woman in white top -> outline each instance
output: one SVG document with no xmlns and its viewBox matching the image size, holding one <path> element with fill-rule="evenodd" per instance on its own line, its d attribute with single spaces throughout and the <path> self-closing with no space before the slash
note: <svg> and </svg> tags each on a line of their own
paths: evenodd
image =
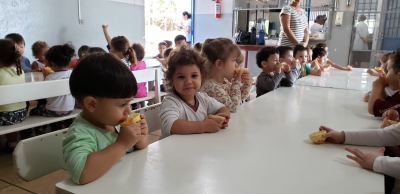
<svg viewBox="0 0 400 194">
<path fill-rule="evenodd" d="M 369 33 L 368 32 L 368 25 L 363 22 L 366 20 L 366 16 L 364 15 L 360 15 L 358 19 L 358 23 L 356 25 L 356 32 L 354 41 L 353 50 L 368 50 L 367 39 Z"/>
<path fill-rule="evenodd" d="M 309 39 L 308 20 L 307 14 L 304 9 L 300 8 L 301 0 L 294 0 L 288 5 L 283 7 L 280 15 L 281 29 L 279 37 L 278 46 L 288 46 L 292 47 L 296 45 L 300 44 L 306 47 L 308 43 Z"/>
<path fill-rule="evenodd" d="M 324 26 L 327 19 L 326 15 L 318 15 L 315 20 L 314 22 L 316 22 L 311 26 L 310 31 L 311 31 L 311 35 L 312 37 L 315 33 L 322 32 L 324 30 Z"/>
<path fill-rule="evenodd" d="M 191 45 L 191 14 L 186 11 L 185 10 L 182 14 L 183 19 L 183 23 L 182 21 L 181 24 L 180 29 L 183 29 L 185 38 L 186 38 L 186 41 L 188 45 Z"/>
</svg>

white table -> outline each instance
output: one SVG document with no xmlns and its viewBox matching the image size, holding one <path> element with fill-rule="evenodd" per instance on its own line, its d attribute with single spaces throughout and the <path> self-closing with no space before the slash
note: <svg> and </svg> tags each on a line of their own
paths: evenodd
<svg viewBox="0 0 400 194">
<path fill-rule="evenodd" d="M 380 121 L 367 114 L 366 103 L 361 101 L 362 91 L 342 90 L 303 86 L 296 86 L 292 88 L 282 88 L 240 106 L 237 113 L 233 114 L 228 128 L 215 134 L 183 135 L 174 135 L 150 145 L 147 149 L 130 154 L 124 157 L 103 176 L 99 179 L 87 185 L 81 186 L 76 185 L 69 180 L 61 182 L 56 185 L 56 193 L 136 193 L 157 194 L 162 193 L 185 194 L 189 193 L 194 194 L 207 193 L 214 194 L 277 193 L 384 193 L 384 180 L 383 175 L 375 173 L 362 169 L 355 163 L 346 158 L 346 152 L 343 145 L 324 144 L 320 145 L 312 144 L 308 138 L 308 134 L 317 130 L 321 124 L 332 127 L 338 130 L 359 130 L 376 128 L 380 125 Z M 377 148 L 359 147 L 364 151 L 377 151 Z"/>
<path fill-rule="evenodd" d="M 161 67 L 161 63 L 156 59 L 147 59 L 145 60 L 146 66 L 146 68 L 159 68 Z"/>
<path fill-rule="evenodd" d="M 30 73 L 25 73 L 25 82 L 36 82 L 43 81 L 44 79 L 42 72 L 28 72 Z"/>
<path fill-rule="evenodd" d="M 329 71 L 323 72 L 321 76 L 316 76 L 310 75 L 302 78 L 296 81 L 296 85 L 300 85 L 320 87 L 334 88 L 341 89 L 358 90 L 367 91 L 371 91 L 372 87 L 372 82 L 378 78 L 375 76 L 371 76 L 367 73 L 367 69 L 361 68 L 355 68 L 351 71 L 345 71 L 332 68 Z"/>
</svg>

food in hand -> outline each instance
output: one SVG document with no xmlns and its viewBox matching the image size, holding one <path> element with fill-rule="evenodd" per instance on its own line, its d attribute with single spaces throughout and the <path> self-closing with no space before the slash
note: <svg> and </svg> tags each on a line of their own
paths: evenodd
<svg viewBox="0 0 400 194">
<path fill-rule="evenodd" d="M 352 69 L 352 66 L 350 65 L 347 66 L 348 69 Z"/>
<path fill-rule="evenodd" d="M 240 68 L 236 70 L 236 74 L 237 73 L 241 72 L 242 74 L 245 73 L 249 72 L 248 69 L 249 68 Z"/>
<path fill-rule="evenodd" d="M 210 115 L 212 114 L 208 115 L 208 118 L 211 119 L 223 122 L 225 122 L 226 118 L 222 116 L 214 115 Z"/>
<path fill-rule="evenodd" d="M 324 143 L 325 140 L 324 135 L 325 133 L 326 135 L 326 131 L 324 130 L 320 130 L 322 131 L 315 132 L 309 135 L 310 140 L 311 140 L 316 144 L 320 144 Z"/>
<path fill-rule="evenodd" d="M 141 120 L 141 115 L 139 113 L 135 113 L 131 115 L 130 115 L 125 121 L 120 124 L 121 127 L 125 127 L 126 126 L 137 122 Z"/>
<path fill-rule="evenodd" d="M 300 63 L 299 59 L 296 59 L 295 61 L 296 63 Z"/>
<path fill-rule="evenodd" d="M 396 124 L 400 123 L 399 122 L 391 120 L 388 120 L 388 123 L 392 125 Z"/>
<path fill-rule="evenodd" d="M 280 67 L 283 68 L 284 68 L 285 64 L 286 65 L 288 64 L 286 62 L 282 62 L 281 64 L 280 62 Z"/>
<path fill-rule="evenodd" d="M 54 72 L 50 67 L 46 67 L 44 68 L 47 73 L 54 73 Z"/>
<path fill-rule="evenodd" d="M 376 72 L 377 71 L 381 71 L 382 68 L 380 67 L 375 67 Z"/>
<path fill-rule="evenodd" d="M 311 37 L 315 38 L 319 38 L 319 34 L 317 33 L 316 33 Z"/>
<path fill-rule="evenodd" d="M 105 23 L 101 26 L 103 27 L 107 27 L 109 25 Z"/>
</svg>

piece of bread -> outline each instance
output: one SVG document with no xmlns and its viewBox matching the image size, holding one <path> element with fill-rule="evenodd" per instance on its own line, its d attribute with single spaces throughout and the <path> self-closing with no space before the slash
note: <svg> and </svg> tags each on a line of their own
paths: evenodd
<svg viewBox="0 0 400 194">
<path fill-rule="evenodd" d="M 297 63 L 300 63 L 299 59 L 295 59 L 296 64 Z"/>
<path fill-rule="evenodd" d="M 130 115 L 126 120 L 119 125 L 122 127 L 123 127 L 137 122 L 141 120 L 141 117 L 139 113 L 135 113 L 131 115 Z"/>
<path fill-rule="evenodd" d="M 352 66 L 350 65 L 348 65 L 347 68 L 352 69 Z"/>
<path fill-rule="evenodd" d="M 224 122 L 226 119 L 225 117 L 216 115 L 210 115 L 212 114 L 208 115 L 208 118 L 211 119 Z"/>
<path fill-rule="evenodd" d="M 382 68 L 380 67 L 375 67 L 376 72 L 377 71 L 381 71 Z"/>
<path fill-rule="evenodd" d="M 50 67 L 46 67 L 44 68 L 46 72 L 50 73 L 54 73 L 54 72 Z"/>
<path fill-rule="evenodd" d="M 236 71 L 236 73 L 242 72 L 240 73 L 245 73 L 249 72 L 248 69 L 249 68 L 238 68 Z"/>
<path fill-rule="evenodd" d="M 105 23 L 101 26 L 106 27 L 109 25 Z"/>
<path fill-rule="evenodd" d="M 388 120 L 388 123 L 392 125 L 396 124 L 400 123 L 399 122 L 391 120 Z"/>
<path fill-rule="evenodd" d="M 325 133 L 326 135 L 326 131 L 324 130 L 320 130 L 322 131 L 315 132 L 309 135 L 310 140 L 311 140 L 316 144 L 320 144 L 324 143 L 325 139 L 323 136 Z"/>
</svg>

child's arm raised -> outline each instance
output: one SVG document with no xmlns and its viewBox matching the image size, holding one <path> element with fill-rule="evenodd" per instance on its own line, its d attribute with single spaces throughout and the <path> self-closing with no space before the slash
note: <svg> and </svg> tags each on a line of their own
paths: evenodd
<svg viewBox="0 0 400 194">
<path fill-rule="evenodd" d="M 111 37 L 108 32 L 108 24 L 103 24 L 102 26 L 104 35 L 105 35 L 106 40 L 109 45 L 111 41 Z"/>
<path fill-rule="evenodd" d="M 289 72 L 287 74 L 285 71 L 285 76 L 286 76 L 285 78 L 281 80 L 281 86 L 292 87 L 293 85 L 296 81 L 299 76 L 300 72 L 297 68 L 296 66 L 292 66 Z"/>
<path fill-rule="evenodd" d="M 250 72 L 246 72 L 242 74 L 242 79 L 243 85 L 240 89 L 241 93 L 241 100 L 243 100 L 247 99 L 248 96 L 251 88 L 252 83 L 253 85 L 254 80 L 251 73 Z"/>
<path fill-rule="evenodd" d="M 138 141 L 134 146 L 135 150 L 139 150 L 144 149 L 148 146 L 148 138 L 145 137 L 148 135 L 148 127 L 147 122 L 144 115 L 141 114 L 140 126 L 141 134 L 144 137 Z"/>
</svg>

